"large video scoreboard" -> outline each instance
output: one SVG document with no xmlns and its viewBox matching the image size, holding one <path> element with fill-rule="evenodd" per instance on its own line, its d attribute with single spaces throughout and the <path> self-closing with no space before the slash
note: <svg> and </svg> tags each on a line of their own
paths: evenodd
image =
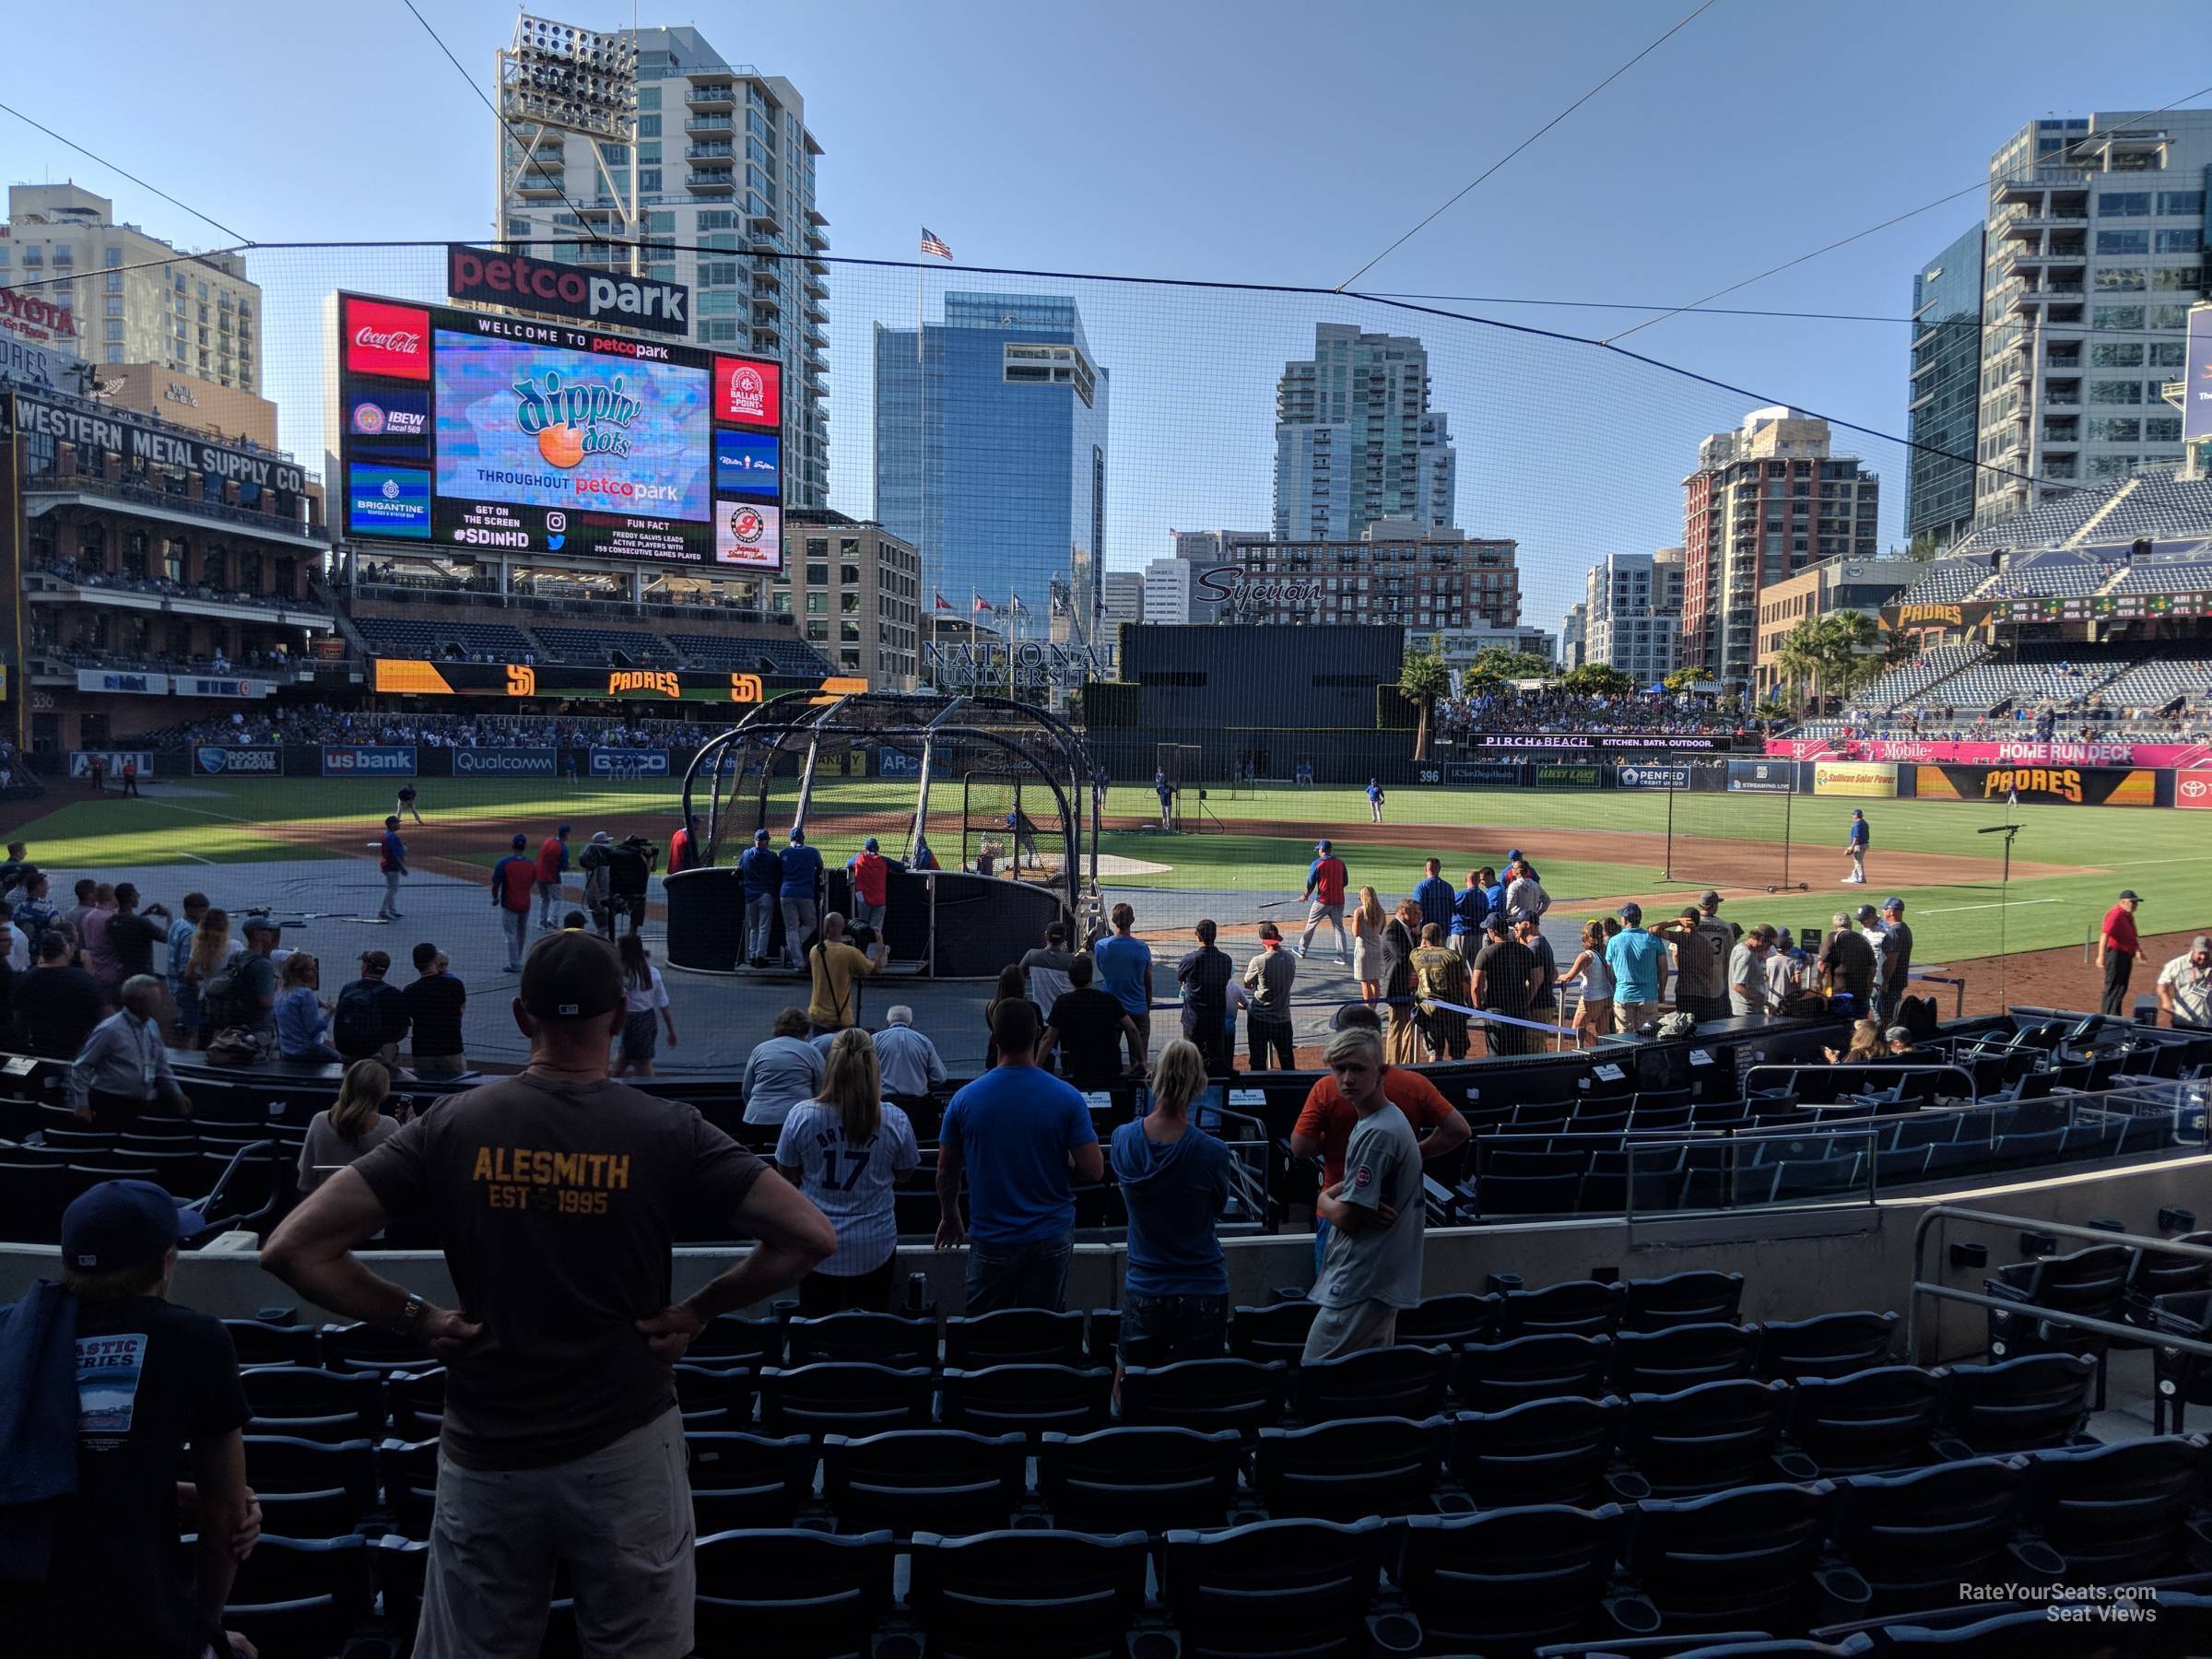
<svg viewBox="0 0 2212 1659">
<path fill-rule="evenodd" d="M 643 561 L 733 573 L 781 569 L 781 364 L 552 322 L 343 293 L 334 296 L 335 452 L 343 486 L 341 530 L 352 540 Z"/>
</svg>

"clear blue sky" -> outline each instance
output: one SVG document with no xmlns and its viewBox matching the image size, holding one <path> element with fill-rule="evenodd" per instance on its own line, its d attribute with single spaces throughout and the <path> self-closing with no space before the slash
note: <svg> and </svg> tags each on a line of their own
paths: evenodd
<svg viewBox="0 0 2212 1659">
<path fill-rule="evenodd" d="M 791 78 L 824 147 L 818 190 L 836 253 L 909 260 L 925 221 L 970 265 L 1332 287 L 1687 10 L 1690 5 L 1400 5 L 1362 13 L 1308 4 L 990 4 L 641 11 L 643 23 L 694 22 L 726 56 Z M 2212 6 L 2147 0 L 2106 27 L 2073 4 L 1784 6 L 1723 0 L 1361 280 L 1365 290 L 1676 304 L 1979 179 L 1998 142 L 2036 116 L 2158 107 L 2212 78 Z M 1167 551 L 1166 529 L 1266 524 L 1274 375 L 1324 315 L 1422 335 L 1461 448 L 1460 522 L 1522 539 L 1527 620 L 1554 628 L 1593 557 L 1679 539 L 1679 483 L 1700 434 L 1731 423 L 1750 403 L 1582 350 L 1452 322 L 1324 301 L 1015 283 L 1077 293 L 1113 394 L 1108 563 L 1126 567 Z M 239 4 L 214 28 L 181 28 L 172 6 L 115 0 L 100 7 L 98 76 L 18 77 L 6 100 L 258 241 L 478 238 L 489 228 L 494 190 L 492 120 L 398 0 L 339 7 Z M 1907 331 L 1896 324 L 1688 316 L 1636 335 L 1638 349 L 1763 394 L 1901 434 Z M 1971 194 L 1720 303 L 1902 316 L 1914 270 L 1977 216 Z M 267 256 L 252 266 L 270 289 L 272 387 L 287 404 L 287 439 L 310 447 L 320 294 L 335 282 L 428 292 L 429 263 L 387 255 Z M 913 277 L 841 271 L 832 282 L 831 439 L 836 506 L 866 512 L 868 323 L 912 324 Z M 203 247 L 219 233 L 13 120 L 0 115 L 0 169 L 11 182 L 75 176 L 155 233 Z M 512 28 L 511 6 L 420 0 L 480 87 Z M 1447 308 L 1573 333 L 1610 334 L 1633 314 L 1477 304 Z M 1884 539 L 1897 539 L 1905 488 L 1901 451 L 1852 439 L 1884 480 Z M 627 24 L 628 6 L 549 5 L 548 14 L 588 27 Z"/>
</svg>

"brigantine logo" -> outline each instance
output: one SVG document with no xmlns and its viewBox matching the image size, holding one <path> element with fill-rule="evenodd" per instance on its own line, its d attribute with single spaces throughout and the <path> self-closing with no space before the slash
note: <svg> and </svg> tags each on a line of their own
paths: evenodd
<svg viewBox="0 0 2212 1659">
<path fill-rule="evenodd" d="M 526 379 L 513 385 L 520 401 L 515 418 L 522 431 L 535 437 L 540 453 L 548 464 L 565 469 L 578 465 L 587 455 L 628 456 L 631 450 L 628 428 L 642 408 L 641 400 L 625 393 L 623 376 L 615 375 L 610 385 L 595 382 L 564 384 L 559 371 L 547 369 L 537 382 Z"/>
<path fill-rule="evenodd" d="M 681 698 L 680 678 L 676 671 L 633 670 L 612 670 L 609 674 L 606 694 L 611 696 L 639 691 L 655 692 L 671 699 Z"/>
</svg>

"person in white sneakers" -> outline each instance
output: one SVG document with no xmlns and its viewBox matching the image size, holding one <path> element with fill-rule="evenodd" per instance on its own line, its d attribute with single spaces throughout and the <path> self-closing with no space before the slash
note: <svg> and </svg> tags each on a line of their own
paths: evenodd
<svg viewBox="0 0 2212 1659">
<path fill-rule="evenodd" d="M 1846 850 L 1853 867 L 1844 879 L 1847 884 L 1863 885 L 1866 882 L 1865 857 L 1870 838 L 1869 827 L 1861 809 L 1853 809 L 1847 834 Z"/>
</svg>

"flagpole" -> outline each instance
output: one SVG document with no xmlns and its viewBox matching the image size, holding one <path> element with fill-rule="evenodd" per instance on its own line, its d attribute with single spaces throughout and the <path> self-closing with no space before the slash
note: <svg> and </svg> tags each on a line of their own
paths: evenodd
<svg viewBox="0 0 2212 1659">
<path fill-rule="evenodd" d="M 916 265 L 917 287 L 916 323 L 917 364 L 917 419 L 918 462 L 921 512 L 917 528 L 917 555 L 923 579 L 921 586 L 931 594 L 933 602 L 929 607 L 928 660 L 933 665 L 936 660 L 937 630 L 935 592 L 931 578 L 927 536 L 927 435 L 924 333 L 925 304 L 924 300 L 925 275 L 924 257 L 918 251 Z"/>
</svg>

